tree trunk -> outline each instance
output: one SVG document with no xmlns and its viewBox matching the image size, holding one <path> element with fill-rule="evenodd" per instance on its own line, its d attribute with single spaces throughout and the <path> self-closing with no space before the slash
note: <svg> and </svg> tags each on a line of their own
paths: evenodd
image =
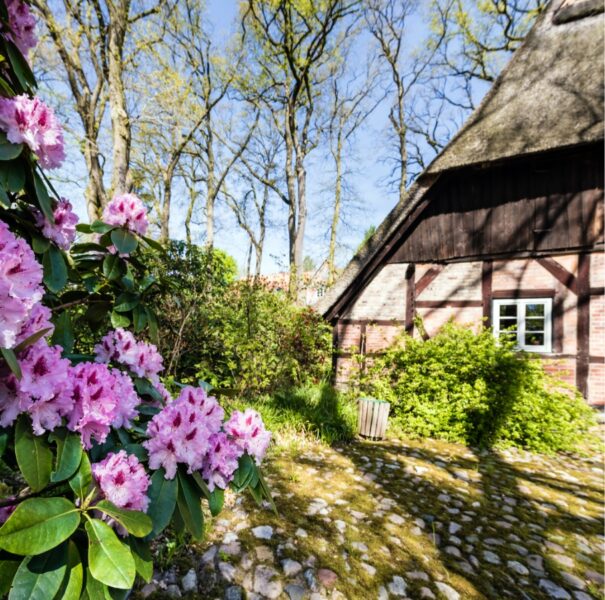
<svg viewBox="0 0 605 600">
<path fill-rule="evenodd" d="M 298 205 L 296 195 L 297 175 L 295 170 L 293 156 L 294 152 L 293 129 L 292 131 L 290 112 L 294 109 L 288 105 L 286 108 L 285 123 L 285 145 L 286 149 L 285 164 L 286 180 L 288 200 L 288 232 L 290 276 L 289 281 L 289 295 L 296 301 L 298 294 L 298 284 L 299 278 L 297 256 L 297 209 Z"/>
<path fill-rule="evenodd" d="M 336 147 L 333 155 L 335 162 L 336 171 L 335 186 L 334 206 L 331 226 L 328 259 L 328 285 L 331 286 L 335 280 L 335 257 L 338 225 L 340 217 L 342 189 L 342 122 L 340 122 L 337 137 Z"/>
<path fill-rule="evenodd" d="M 161 218 L 161 225 L 160 240 L 162 244 L 168 242 L 170 234 L 169 230 L 171 206 L 171 198 L 172 184 L 174 172 L 174 163 L 171 162 L 163 176 L 163 202 Z"/>
<path fill-rule="evenodd" d="M 214 213 L 216 196 L 218 192 L 215 188 L 216 184 L 215 177 L 215 172 L 214 139 L 210 114 L 208 110 L 208 115 L 206 120 L 207 124 L 207 158 L 208 162 L 207 181 L 206 216 L 206 245 L 211 249 L 214 244 Z"/>
</svg>

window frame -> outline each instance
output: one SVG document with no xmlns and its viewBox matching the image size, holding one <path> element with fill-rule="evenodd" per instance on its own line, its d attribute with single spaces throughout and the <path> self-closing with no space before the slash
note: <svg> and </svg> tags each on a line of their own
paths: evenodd
<svg viewBox="0 0 605 600">
<path fill-rule="evenodd" d="M 517 327 L 517 341 L 516 345 L 517 349 L 529 352 L 545 354 L 551 354 L 553 351 L 553 298 L 549 297 L 534 297 L 532 298 L 500 298 L 492 300 L 492 322 L 494 335 L 498 340 L 502 331 L 500 324 L 500 307 L 506 305 L 515 305 L 517 309 L 516 323 Z M 539 346 L 525 344 L 526 324 L 526 312 L 525 307 L 529 304 L 542 304 L 544 307 L 544 344 Z"/>
</svg>

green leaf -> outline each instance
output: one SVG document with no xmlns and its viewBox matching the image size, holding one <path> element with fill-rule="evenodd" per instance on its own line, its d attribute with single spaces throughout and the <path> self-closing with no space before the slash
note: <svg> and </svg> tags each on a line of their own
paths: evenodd
<svg viewBox="0 0 605 600">
<path fill-rule="evenodd" d="M 232 485 L 237 492 L 244 490 L 251 482 L 253 478 L 255 465 L 253 459 L 247 454 L 243 454 L 238 461 L 238 468 L 235 473 L 233 478 Z"/>
<path fill-rule="evenodd" d="M 147 582 L 151 581 L 153 574 L 153 561 L 149 545 L 143 541 L 132 536 L 127 537 L 127 543 L 129 544 L 135 563 L 135 567 L 138 574 Z"/>
<path fill-rule="evenodd" d="M 17 379 L 21 379 L 22 375 L 21 369 L 18 361 L 13 350 L 6 348 L 0 348 L 0 353 L 11 371 Z"/>
<path fill-rule="evenodd" d="M 133 585 L 136 573 L 135 564 L 132 554 L 129 548 L 119 540 L 111 527 L 101 520 L 88 518 L 85 526 L 89 541 L 88 557 L 90 570 L 93 577 L 106 585 L 120 589 L 130 589 Z"/>
<path fill-rule="evenodd" d="M 0 597 L 6 597 L 10 589 L 12 581 L 19 566 L 23 559 L 19 557 L 6 553 L 2 553 L 3 555 L 0 561 Z"/>
<path fill-rule="evenodd" d="M 209 502 L 209 506 L 212 516 L 217 516 L 221 511 L 223 507 L 224 501 L 224 490 L 216 487 L 210 494 Z"/>
<path fill-rule="evenodd" d="M 76 227 L 76 231 L 86 234 L 91 234 L 93 231 L 91 225 L 82 223 L 83 224 L 77 224 Z"/>
<path fill-rule="evenodd" d="M 135 378 L 134 382 L 137 393 L 141 396 L 148 396 L 154 400 L 159 402 L 163 402 L 163 397 L 159 392 L 148 380 L 140 378 Z"/>
<path fill-rule="evenodd" d="M 37 172 L 33 172 L 34 191 L 40 208 L 45 217 L 50 223 L 54 223 L 54 217 L 51 200 L 49 196 L 48 191 L 44 182 Z"/>
<path fill-rule="evenodd" d="M 10 208 L 11 204 L 11 201 L 7 193 L 3 187 L 0 187 L 0 205 L 5 207 L 6 208 Z"/>
<path fill-rule="evenodd" d="M 15 347 L 14 350 L 15 353 L 19 353 L 28 347 L 34 344 L 40 339 L 46 335 L 47 333 L 51 331 L 51 328 L 47 328 L 39 331 L 29 336 Z"/>
<path fill-rule="evenodd" d="M 159 251 L 164 251 L 164 248 L 160 243 L 153 239 L 145 236 L 141 236 L 144 241 L 152 248 Z"/>
<path fill-rule="evenodd" d="M 3 455 L 7 445 L 9 437 L 9 434 L 7 430 L 0 430 L 0 457 L 1 459 Z M 1 591 L 0 594 L 1 596 Z"/>
<path fill-rule="evenodd" d="M 55 329 L 51 338 L 54 345 L 60 345 L 63 349 L 64 353 L 72 353 L 75 339 L 73 326 L 70 313 L 67 311 L 63 311 L 54 321 Z"/>
<path fill-rule="evenodd" d="M 6 50 L 10 63 L 19 83 L 24 91 L 33 90 L 36 88 L 36 83 L 35 78 L 26 59 L 13 43 L 5 39 Z"/>
<path fill-rule="evenodd" d="M 86 571 L 86 583 L 85 596 L 84 593 L 80 600 L 110 600 L 109 593 L 106 585 L 102 583 L 93 577 L 89 568 Z"/>
<path fill-rule="evenodd" d="M 53 434 L 56 440 L 57 446 L 57 451 L 56 468 L 51 474 L 50 480 L 53 482 L 59 482 L 70 478 L 77 470 L 81 462 L 83 452 L 81 443 L 80 436 L 63 430 L 56 430 Z"/>
<path fill-rule="evenodd" d="M 15 160 L 8 162 L 0 162 L 0 185 L 9 192 L 16 193 L 22 190 L 25 184 L 26 176 L 24 164 L 24 160 Z M 4 134 L 0 134 L 0 138 L 3 143 L 8 143 Z"/>
<path fill-rule="evenodd" d="M 136 333 L 142 332 L 147 324 L 147 314 L 144 307 L 139 304 L 133 308 L 133 313 L 132 315 L 135 332 Z"/>
<path fill-rule="evenodd" d="M 20 503 L 0 530 L 0 548 L 19 555 L 27 555 L 40 554 L 54 548 L 70 537 L 77 528 L 80 522 L 80 515 L 73 503 L 64 498 L 54 497 L 52 498 L 31 498 Z"/>
<path fill-rule="evenodd" d="M 149 328 L 149 332 L 151 339 L 156 345 L 159 343 L 158 332 L 158 324 L 157 317 L 154 311 L 148 306 L 144 306 L 147 314 Z"/>
<path fill-rule="evenodd" d="M 264 497 L 270 504 L 273 511 L 277 516 L 278 512 L 273 499 L 273 496 L 268 485 L 260 468 L 257 468 L 257 471 L 259 480 L 258 484 L 262 491 Z"/>
<path fill-rule="evenodd" d="M 15 451 L 17 462 L 23 476 L 32 490 L 36 492 L 44 489 L 49 482 L 52 468 L 52 460 L 53 456 L 45 436 L 37 436 L 33 434 L 31 424 L 28 418 L 22 416 L 18 419 L 15 431 Z"/>
<path fill-rule="evenodd" d="M 188 531 L 190 532 L 194 539 L 199 540 L 203 537 L 203 515 L 201 507 L 201 496 L 197 487 L 192 484 L 186 475 L 179 471 L 177 474 L 179 489 L 177 501 L 180 514 Z"/>
<path fill-rule="evenodd" d="M 67 544 L 62 544 L 52 550 L 38 556 L 26 557 L 19 567 L 15 575 L 9 595 L 9 600 L 47 600 L 54 597 L 60 588 L 67 569 Z"/>
<path fill-rule="evenodd" d="M 76 475 L 69 480 L 69 484 L 74 493 L 82 500 L 88 495 L 92 485 L 92 474 L 90 461 L 87 454 L 83 451 L 81 458 L 80 465 Z"/>
<path fill-rule="evenodd" d="M 102 500 L 93 507 L 111 517 L 121 525 L 131 534 L 137 537 L 143 537 L 149 534 L 154 526 L 149 516 L 142 512 L 134 510 L 128 510 L 117 507 L 112 503 L 106 500 Z"/>
<path fill-rule="evenodd" d="M 108 254 L 103 261 L 103 273 L 107 279 L 112 280 L 116 280 L 121 278 L 126 272 L 126 264 L 123 259 L 118 256 L 113 254 Z"/>
<path fill-rule="evenodd" d="M 148 490 L 149 504 L 147 512 L 153 523 L 153 529 L 146 539 L 152 539 L 165 529 L 170 522 L 172 518 L 177 500 L 178 488 L 176 477 L 171 480 L 165 479 L 165 473 L 163 467 L 154 473 L 151 479 L 151 483 Z"/>
<path fill-rule="evenodd" d="M 60 589 L 56 597 L 61 600 L 79 600 L 82 591 L 83 583 L 84 571 L 79 552 L 75 543 L 71 539 L 68 543 L 67 570 Z"/>
<path fill-rule="evenodd" d="M 113 244 L 121 254 L 130 254 L 135 251 L 138 245 L 138 242 L 135 236 L 127 230 L 123 228 L 113 229 L 111 233 L 111 240 Z"/>
<path fill-rule="evenodd" d="M 48 249 L 43 256 L 44 283 L 50 291 L 57 293 L 63 289 L 67 283 L 68 275 L 67 266 L 62 252 L 55 245 L 50 245 Z"/>
<path fill-rule="evenodd" d="M 98 233 L 103 234 L 107 233 L 115 229 L 115 226 L 107 224 L 100 220 L 95 220 L 89 227 L 90 232 Z"/>
<path fill-rule="evenodd" d="M 129 292 L 124 292 L 117 298 L 113 309 L 117 312 L 126 312 L 131 310 L 138 305 L 140 299 L 139 295 Z"/>
<path fill-rule="evenodd" d="M 43 254 L 47 251 L 50 246 L 50 241 L 46 238 L 40 236 L 34 235 L 32 238 L 32 248 L 36 254 Z"/>
<path fill-rule="evenodd" d="M 15 144 L 9 141 L 8 140 L 6 135 L 4 132 L 0 132 L 0 161 L 10 161 L 18 157 L 21 153 L 23 149 L 23 144 Z"/>
<path fill-rule="evenodd" d="M 116 328 L 120 327 L 125 328 L 130 325 L 130 319 L 124 315 L 119 313 L 115 311 L 112 311 L 110 317 L 111 322 L 113 327 Z"/>
</svg>

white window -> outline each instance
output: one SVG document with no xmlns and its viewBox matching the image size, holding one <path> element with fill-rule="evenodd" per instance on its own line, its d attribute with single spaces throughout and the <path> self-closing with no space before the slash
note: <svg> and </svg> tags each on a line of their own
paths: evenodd
<svg viewBox="0 0 605 600">
<path fill-rule="evenodd" d="M 495 337 L 510 336 L 517 341 L 517 348 L 531 352 L 551 353 L 552 349 L 552 298 L 533 298 L 531 299 L 499 299 L 493 301 L 493 316 L 492 320 Z"/>
</svg>

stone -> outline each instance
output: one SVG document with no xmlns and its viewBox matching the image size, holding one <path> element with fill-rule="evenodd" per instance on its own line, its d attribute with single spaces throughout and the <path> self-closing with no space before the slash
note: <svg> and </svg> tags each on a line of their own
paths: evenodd
<svg viewBox="0 0 605 600">
<path fill-rule="evenodd" d="M 450 555 L 456 557 L 454 558 L 459 558 L 463 557 L 459 549 L 455 546 L 446 546 L 444 549 L 445 552 Z"/>
<path fill-rule="evenodd" d="M 396 525 L 401 525 L 405 523 L 405 519 L 399 515 L 393 513 L 388 516 L 388 520 L 392 523 Z"/>
<path fill-rule="evenodd" d="M 422 571 L 408 571 L 407 573 L 406 571 L 406 576 L 410 579 L 414 580 L 418 580 L 426 582 L 429 582 L 429 578 L 428 574 Z"/>
<path fill-rule="evenodd" d="M 500 564 L 500 559 L 498 555 L 490 551 L 484 551 L 483 553 L 483 557 L 485 561 L 491 564 L 497 565 Z"/>
<path fill-rule="evenodd" d="M 392 580 L 388 585 L 388 589 L 390 593 L 395 596 L 405 596 L 406 594 L 407 585 L 405 581 L 402 577 L 398 576 L 394 576 Z"/>
<path fill-rule="evenodd" d="M 601 586 L 605 584 L 605 578 L 602 573 L 597 572 L 595 571 L 589 570 L 585 572 L 585 574 L 586 578 L 595 583 Z"/>
<path fill-rule="evenodd" d="M 540 571 L 544 571 L 544 561 L 543 557 L 539 555 L 532 554 L 527 556 L 527 562 L 530 567 L 536 570 Z"/>
<path fill-rule="evenodd" d="M 236 541 L 228 544 L 222 544 L 219 549 L 219 554 L 225 554 L 231 556 L 238 556 L 241 552 L 241 546 L 240 542 Z"/>
<path fill-rule="evenodd" d="M 297 561 L 289 559 L 284 559 L 281 564 L 286 577 L 293 577 L 302 571 L 302 565 Z"/>
<path fill-rule="evenodd" d="M 524 547 L 518 544 L 512 543 L 508 546 L 516 551 L 519 555 L 523 556 L 527 556 L 528 552 L 528 550 Z"/>
<path fill-rule="evenodd" d="M 238 586 L 229 586 L 225 591 L 224 600 L 243 600 L 242 589 Z"/>
<path fill-rule="evenodd" d="M 252 529 L 253 535 L 258 539 L 269 540 L 273 537 L 273 528 L 270 526 L 258 526 Z"/>
<path fill-rule="evenodd" d="M 290 584 L 285 587 L 285 591 L 289 598 L 289 600 L 303 600 L 306 594 L 306 590 L 303 586 L 295 584 Z"/>
<path fill-rule="evenodd" d="M 507 565 L 509 569 L 518 575 L 525 576 L 529 574 L 529 570 L 524 565 L 517 561 L 507 561 Z"/>
<path fill-rule="evenodd" d="M 593 600 L 593 597 L 588 594 L 581 591 L 574 591 L 573 594 L 575 600 Z"/>
<path fill-rule="evenodd" d="M 311 568 L 304 570 L 303 576 L 306 583 L 308 587 L 311 591 L 318 591 L 319 588 L 316 576 L 314 570 Z"/>
<path fill-rule="evenodd" d="M 317 577 L 321 584 L 326 588 L 330 589 L 334 587 L 338 579 L 338 575 L 333 571 L 329 569 L 324 568 L 320 568 L 317 572 Z"/>
<path fill-rule="evenodd" d="M 197 589 L 198 580 L 196 572 L 194 569 L 189 569 L 185 576 L 181 579 L 181 586 L 184 592 L 188 592 L 193 591 Z"/>
<path fill-rule="evenodd" d="M 552 557 L 553 560 L 562 565 L 569 568 L 573 568 L 574 566 L 574 561 L 569 557 L 564 555 L 558 554 L 553 554 Z"/>
<path fill-rule="evenodd" d="M 255 548 L 255 552 L 258 560 L 262 562 L 273 562 L 274 558 L 273 551 L 267 546 L 259 546 Z"/>
<path fill-rule="evenodd" d="M 207 564 L 214 561 L 218 551 L 218 547 L 213 545 L 202 555 L 201 559 L 202 563 Z"/>
<path fill-rule="evenodd" d="M 182 596 L 179 586 L 175 584 L 171 584 L 167 586 L 166 591 L 167 596 L 171 598 L 181 598 Z"/>
<path fill-rule="evenodd" d="M 366 552 L 368 551 L 368 547 L 365 543 L 361 542 L 352 542 L 351 545 L 352 548 L 360 552 Z"/>
<path fill-rule="evenodd" d="M 224 537 L 223 540 L 223 544 L 229 544 L 237 541 L 238 539 L 238 535 L 232 532 L 228 532 Z"/>
<path fill-rule="evenodd" d="M 143 598 L 146 598 L 158 590 L 158 584 L 153 581 L 149 583 L 148 583 L 141 589 L 140 594 Z"/>
<path fill-rule="evenodd" d="M 455 522 L 451 522 L 449 525 L 448 529 L 449 533 L 453 535 L 457 533 L 462 529 L 461 525 Z"/>
<path fill-rule="evenodd" d="M 256 567 L 254 574 L 254 591 L 263 596 L 272 600 L 279 597 L 283 590 L 283 586 L 280 580 L 277 578 L 278 574 L 273 568 L 262 565 Z"/>
<path fill-rule="evenodd" d="M 577 590 L 586 590 L 586 585 L 585 581 L 574 575 L 566 572 L 561 572 L 560 574 L 563 580 L 571 587 Z"/>
<path fill-rule="evenodd" d="M 442 582 L 436 582 L 435 585 L 443 596 L 448 600 L 460 600 L 460 594 L 453 588 L 447 584 Z"/>
<path fill-rule="evenodd" d="M 571 595 L 563 588 L 550 580 L 546 579 L 539 579 L 539 588 L 545 592 L 548 596 L 554 600 L 571 600 Z"/>
<path fill-rule="evenodd" d="M 362 562 L 361 565 L 364 570 L 372 577 L 376 574 L 376 568 L 373 566 L 365 562 Z"/>
<path fill-rule="evenodd" d="M 298 528 L 295 533 L 296 536 L 302 538 L 306 538 L 308 537 L 308 533 L 304 529 L 300 528 Z"/>
<path fill-rule="evenodd" d="M 389 598 L 389 594 L 384 586 L 381 586 L 378 591 L 378 600 L 388 600 Z"/>
<path fill-rule="evenodd" d="M 420 590 L 420 597 L 429 600 L 435 600 L 435 596 L 432 591 L 428 588 L 423 586 Z"/>
<path fill-rule="evenodd" d="M 344 521 L 340 520 L 335 520 L 334 523 L 334 525 L 339 532 L 344 533 L 344 532 L 346 529 L 346 524 Z"/>
</svg>

